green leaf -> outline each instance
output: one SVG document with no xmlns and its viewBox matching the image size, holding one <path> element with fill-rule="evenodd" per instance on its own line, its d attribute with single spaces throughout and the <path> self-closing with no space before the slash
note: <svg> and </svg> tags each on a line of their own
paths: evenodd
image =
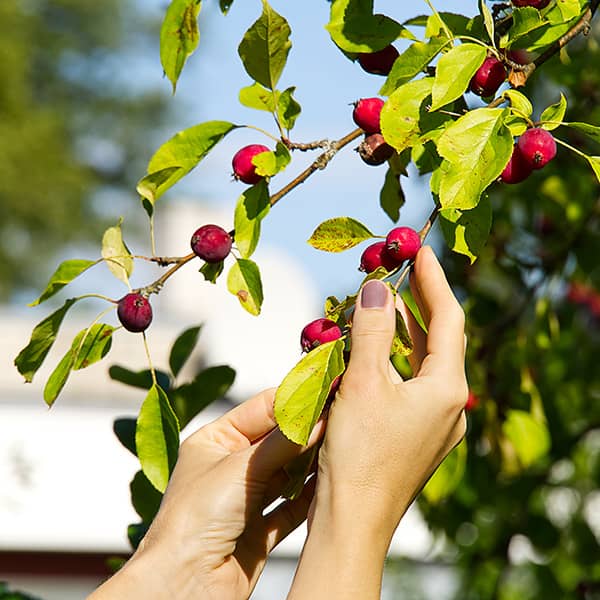
<svg viewBox="0 0 600 600">
<path fill-rule="evenodd" d="M 391 351 L 391 355 L 398 355 L 407 356 L 413 353 L 413 344 L 408 331 L 406 324 L 402 315 L 397 309 L 396 311 L 396 328 Z"/>
<path fill-rule="evenodd" d="M 557 12 L 560 13 L 560 20 L 557 19 L 558 22 L 567 22 L 574 18 L 578 17 L 582 11 L 582 5 L 579 0 L 557 0 L 555 7 L 548 12 L 547 17 L 553 22 L 553 13 Z"/>
<path fill-rule="evenodd" d="M 558 102 L 547 107 L 542 113 L 540 119 L 541 127 L 546 130 L 553 130 L 560 126 L 566 112 L 567 104 L 565 96 L 561 93 L 559 102 Z"/>
<path fill-rule="evenodd" d="M 511 443 L 522 466 L 526 468 L 545 456 L 548 452 L 550 448 L 550 436 L 547 428 L 545 424 L 535 420 L 529 413 L 519 410 L 511 410 L 507 411 L 506 419 L 502 425 L 502 431 Z"/>
<path fill-rule="evenodd" d="M 180 179 L 185 175 L 184 168 L 177 166 L 165 168 L 145 176 L 137 184 L 136 189 L 142 199 L 148 201 L 150 210 L 149 215 L 150 216 L 155 202 L 162 193 L 158 190 L 163 186 L 167 184 L 167 182 L 173 178 Z M 146 205 L 144 208 L 148 211 Z"/>
<path fill-rule="evenodd" d="M 210 282 L 214 284 L 223 271 L 224 269 L 224 261 L 220 261 L 216 263 L 205 263 L 199 270 L 203 275 L 205 280 Z"/>
<path fill-rule="evenodd" d="M 171 82 L 175 93 L 178 79 L 185 63 L 188 58 L 197 48 L 199 37 L 198 25 L 197 21 L 201 6 L 200 0 L 172 0 L 167 10 L 160 32 L 160 58 L 165 73 Z"/>
<path fill-rule="evenodd" d="M 492 211 L 490 202 L 486 200 L 479 203 L 475 208 L 468 210 L 463 210 L 452 208 L 440 211 L 440 223 L 443 235 L 449 248 L 455 252 L 467 256 L 473 264 L 485 245 L 489 236 L 492 222 Z"/>
<path fill-rule="evenodd" d="M 401 294 L 401 297 L 403 301 L 412 314 L 416 321 L 424 332 L 427 333 L 427 327 L 421 314 L 418 306 L 411 292 L 410 288 L 406 287 Z"/>
<path fill-rule="evenodd" d="M 229 271 L 227 285 L 229 291 L 237 297 L 241 305 L 251 314 L 257 316 L 260 312 L 263 300 L 263 290 L 258 265 L 252 261 L 248 259 L 241 258 L 236 261 Z"/>
<path fill-rule="evenodd" d="M 486 48 L 477 44 L 465 43 L 453 48 L 439 59 L 437 66 L 435 79 L 432 90 L 432 100 L 431 111 L 435 111 L 460 97 L 467 89 L 473 76 L 485 60 L 487 53 Z"/>
<path fill-rule="evenodd" d="M 235 0 L 219 0 L 219 5 L 221 10 L 223 14 L 227 14 L 234 1 Z"/>
<path fill-rule="evenodd" d="M 270 90 L 255 81 L 254 83 L 249 86 L 242 88 L 239 93 L 239 101 L 244 106 L 255 109 L 273 113 L 276 109 L 277 102 L 280 96 L 280 92 Z"/>
<path fill-rule="evenodd" d="M 340 252 L 353 247 L 366 240 L 373 238 L 374 234 L 370 232 L 368 228 L 358 221 L 349 217 L 337 217 L 322 222 L 315 230 L 308 241 L 311 246 L 319 250 L 330 252 Z"/>
<path fill-rule="evenodd" d="M 419 41 L 413 42 L 396 60 L 384 84 L 380 90 L 379 94 L 383 96 L 388 96 L 400 86 L 411 80 L 425 69 L 441 50 L 448 42 L 447 38 L 434 37 L 427 43 Z"/>
<path fill-rule="evenodd" d="M 252 255 L 256 248 L 260 237 L 261 226 L 261 222 L 269 212 L 270 208 L 268 187 L 265 181 L 263 179 L 253 186 L 246 189 L 238 200 L 234 214 L 234 233 L 235 245 L 243 258 L 248 258 Z"/>
<path fill-rule="evenodd" d="M 137 457 L 135 445 L 136 418 L 124 417 L 122 418 L 117 418 L 113 423 L 113 431 L 121 444 L 135 456 Z"/>
<path fill-rule="evenodd" d="M 392 168 L 388 168 L 385 178 L 383 186 L 380 193 L 380 205 L 386 214 L 393 222 L 398 222 L 400 215 L 400 210 L 405 202 L 405 196 L 401 186 L 400 175 L 395 173 Z"/>
<path fill-rule="evenodd" d="M 370 53 L 383 49 L 403 34 L 408 34 L 404 27 L 392 19 L 381 14 L 373 14 L 373 0 L 334 0 L 331 5 L 330 20 L 326 28 L 335 44 L 343 51 L 353 53 Z"/>
<path fill-rule="evenodd" d="M 392 94 L 384 105 L 380 116 L 381 131 L 387 143 L 400 152 L 418 143 L 423 132 L 432 130 L 451 117 L 434 113 L 430 113 L 427 109 L 433 85 L 433 78 L 428 77 L 409 82 L 401 86 Z"/>
<path fill-rule="evenodd" d="M 504 90 L 502 96 L 507 99 L 508 99 L 512 108 L 518 111 L 518 116 L 530 117 L 533 111 L 533 107 L 529 99 L 522 93 L 514 89 Z"/>
<path fill-rule="evenodd" d="M 95 324 L 79 332 L 74 339 L 70 348 L 61 360 L 50 376 L 44 388 L 43 397 L 48 406 L 52 406 L 66 383 L 71 371 L 85 368 L 101 360 L 111 350 L 113 327 L 105 324 Z"/>
<path fill-rule="evenodd" d="M 495 37 L 494 32 L 495 30 L 493 17 L 485 1 L 486 0 L 479 0 L 479 10 L 482 17 L 488 35 L 492 45 L 495 46 Z"/>
<path fill-rule="evenodd" d="M 150 524 L 157 513 L 161 503 L 163 495 L 152 485 L 142 471 L 138 471 L 130 483 L 131 502 L 133 507 L 144 523 Z"/>
<path fill-rule="evenodd" d="M 282 142 L 277 142 L 276 149 L 275 151 L 263 152 L 256 155 L 252 158 L 252 162 L 256 167 L 256 174 L 267 177 L 272 177 L 287 167 L 291 160 L 291 156 L 287 147 Z"/>
<path fill-rule="evenodd" d="M 274 409 L 275 418 L 283 434 L 292 441 L 301 445 L 305 445 L 309 438 L 310 434 L 322 411 L 330 390 L 333 380 L 344 372 L 345 367 L 343 358 L 344 342 L 342 339 L 322 344 L 304 356 L 300 361 L 286 376 L 278 388 L 275 396 Z"/>
<path fill-rule="evenodd" d="M 523 117 L 518 116 L 514 114 L 508 114 L 504 120 L 504 125 L 510 130 L 512 137 L 518 137 L 524 133 L 529 127 L 529 120 Z"/>
<path fill-rule="evenodd" d="M 301 112 L 301 105 L 292 97 L 297 87 L 293 86 L 283 91 L 279 97 L 277 105 L 277 114 L 282 128 L 289 130 L 293 129 L 297 118 Z"/>
<path fill-rule="evenodd" d="M 109 376 L 114 380 L 127 385 L 147 390 L 151 388 L 153 384 L 152 372 L 148 369 L 135 372 L 119 365 L 114 365 L 109 368 Z M 171 386 L 170 376 L 166 372 L 159 370 L 154 370 L 158 383 L 163 389 L 168 391 Z"/>
<path fill-rule="evenodd" d="M 507 47 L 511 46 L 520 38 L 539 28 L 544 26 L 544 22 L 538 10 L 532 7 L 524 7 L 522 8 L 513 8 L 512 15 L 513 22 L 508 34 Z"/>
<path fill-rule="evenodd" d="M 186 426 L 193 418 L 213 402 L 224 397 L 235 380 L 236 372 L 230 367 L 226 365 L 210 367 L 198 373 L 192 382 L 180 386 L 173 391 L 173 406 L 182 428 Z"/>
<path fill-rule="evenodd" d="M 177 377 L 180 371 L 189 358 L 197 343 L 198 337 L 200 332 L 201 326 L 196 326 L 187 329 L 180 334 L 172 346 L 169 358 L 169 366 L 174 377 Z"/>
<path fill-rule="evenodd" d="M 42 364 L 55 341 L 58 331 L 67 312 L 73 304 L 77 302 L 80 298 L 73 298 L 65 301 L 63 306 L 40 322 L 33 330 L 30 340 L 27 346 L 21 350 L 14 363 L 20 374 L 24 377 L 26 382 L 31 382 L 35 374 Z"/>
<path fill-rule="evenodd" d="M 177 133 L 157 150 L 151 159 L 148 166 L 148 174 L 138 184 L 138 192 L 153 206 L 156 201 L 167 190 L 199 164 L 199 163 L 222 138 L 238 126 L 224 121 L 209 121 L 184 130 Z"/>
<path fill-rule="evenodd" d="M 134 262 L 128 249 L 123 241 L 121 227 L 122 219 L 120 219 L 116 226 L 108 228 L 105 232 L 102 239 L 102 256 L 105 260 L 108 267 L 115 277 L 127 284 L 133 270 Z"/>
<path fill-rule="evenodd" d="M 434 505 L 450 495 L 457 488 L 461 481 L 465 472 L 467 459 L 467 444 L 464 439 L 445 459 L 431 477 L 423 490 L 423 494 L 430 503 Z"/>
<path fill-rule="evenodd" d="M 600 143 L 600 127 L 591 125 L 586 123 L 576 122 L 571 122 L 569 123 L 562 123 L 562 125 L 578 130 L 585 134 L 595 141 Z"/>
<path fill-rule="evenodd" d="M 465 210 L 477 206 L 482 193 L 501 173 L 510 158 L 513 148 L 513 139 L 510 131 L 504 124 L 504 120 L 508 113 L 507 109 L 480 108 L 469 112 L 450 125 L 438 140 L 437 148 L 439 153 L 445 160 L 440 167 L 442 171 L 440 181 L 439 197 L 442 208 L 457 208 Z"/>
<path fill-rule="evenodd" d="M 274 90 L 285 65 L 291 45 L 290 36 L 291 30 L 286 20 L 271 8 L 266 0 L 262 0 L 263 4 L 263 11 L 261 16 L 246 32 L 238 48 L 238 52 L 246 71 L 251 78 L 270 90 Z"/>
<path fill-rule="evenodd" d="M 461 14 L 450 13 L 446 12 L 436 12 L 426 17 L 423 22 L 417 24 L 426 25 L 425 34 L 426 37 L 442 36 L 448 39 L 445 29 L 448 29 L 454 37 L 465 36 L 475 37 L 481 40 L 484 31 L 482 18 L 478 16 L 471 19 Z"/>
<path fill-rule="evenodd" d="M 150 390 L 143 403 L 137 420 L 136 433 L 136 449 L 144 474 L 156 489 L 161 493 L 165 491 L 169 478 L 176 461 L 179 447 L 179 425 L 165 393 L 159 386 L 154 385 Z"/>
<path fill-rule="evenodd" d="M 45 289 L 38 299 L 27 305 L 32 307 L 38 305 L 54 295 L 74 279 L 89 268 L 99 262 L 82 259 L 74 259 L 64 261 L 60 264 L 50 279 Z"/>
<path fill-rule="evenodd" d="M 600 182 L 600 156 L 587 156 L 586 154 L 585 158 L 586 158 L 590 164 L 599 182 Z"/>
</svg>

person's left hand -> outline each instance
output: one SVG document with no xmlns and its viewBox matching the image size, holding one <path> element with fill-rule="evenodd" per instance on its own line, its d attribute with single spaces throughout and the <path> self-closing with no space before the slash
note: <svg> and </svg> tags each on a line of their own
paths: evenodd
<svg viewBox="0 0 600 600">
<path fill-rule="evenodd" d="M 280 496 L 289 479 L 282 467 L 319 441 L 325 429 L 323 421 L 317 424 L 306 447 L 301 447 L 287 440 L 277 428 L 272 414 L 275 389 L 265 391 L 194 433 L 181 446 L 178 460 L 158 513 L 136 553 L 119 573 L 97 590 L 88 600 L 120 597 L 145 598 L 241 600 L 249 597 L 263 568 L 269 552 L 305 519 L 313 496 L 314 482 L 310 480 L 297 500 L 284 502 L 263 517 L 264 509 Z"/>
</svg>

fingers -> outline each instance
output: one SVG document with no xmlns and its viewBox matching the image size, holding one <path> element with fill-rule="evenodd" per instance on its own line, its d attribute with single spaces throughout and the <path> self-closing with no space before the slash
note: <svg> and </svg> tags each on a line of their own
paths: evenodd
<svg viewBox="0 0 600 600">
<path fill-rule="evenodd" d="M 414 298 L 422 307 L 428 328 L 427 343 L 427 355 L 422 364 L 421 374 L 426 370 L 428 374 L 445 375 L 455 375 L 459 373 L 464 373 L 464 313 L 453 293 L 447 281 L 444 273 L 431 248 L 426 246 L 419 251 L 415 264 L 415 272 L 414 283 L 418 297 Z"/>
<path fill-rule="evenodd" d="M 239 460 L 247 464 L 247 470 L 248 478 L 266 487 L 275 474 L 293 459 L 315 445 L 324 435 L 326 424 L 324 419 L 320 419 L 315 426 L 306 446 L 300 446 L 289 440 L 283 435 L 279 429 L 275 429 L 262 439 L 240 454 Z"/>
<path fill-rule="evenodd" d="M 385 283 L 375 280 L 371 280 L 362 287 L 353 316 L 351 336 L 351 352 L 348 373 L 359 369 L 365 378 L 377 374 L 387 374 L 390 351 L 395 329 L 395 311 L 392 293 Z"/>
<path fill-rule="evenodd" d="M 316 482 L 316 477 L 313 476 L 306 484 L 299 497 L 294 500 L 284 502 L 275 508 L 272 512 L 265 516 L 265 529 L 267 544 L 267 552 L 269 552 L 282 540 L 298 527 L 306 519 L 314 494 Z"/>
<path fill-rule="evenodd" d="M 202 435 L 210 437 L 225 447 L 232 453 L 248 447 L 255 441 L 261 438 L 271 431 L 276 427 L 273 410 L 273 405 L 276 388 L 272 388 L 263 391 L 229 411 L 224 415 L 201 429 L 191 437 Z"/>
</svg>

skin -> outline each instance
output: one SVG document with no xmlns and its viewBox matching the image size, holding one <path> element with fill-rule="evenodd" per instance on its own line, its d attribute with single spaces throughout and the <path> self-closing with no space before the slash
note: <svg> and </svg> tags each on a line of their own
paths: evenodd
<svg viewBox="0 0 600 600">
<path fill-rule="evenodd" d="M 409 505 L 447 453 L 462 439 L 465 431 L 464 407 L 468 392 L 464 371 L 464 316 L 430 248 L 418 252 L 411 288 L 430 332 L 425 335 L 402 303 L 400 307 L 416 347 L 410 360 L 416 377 L 403 383 L 388 361 L 395 323 L 393 297 L 386 286 L 383 308 L 365 308 L 359 299 L 353 319 L 351 359 L 327 419 L 327 431 L 319 453 L 317 485 L 313 476 L 297 501 L 285 502 L 263 517 L 263 509 L 279 496 L 287 480 L 281 467 L 322 439 L 326 423 L 319 421 L 306 449 L 290 443 L 275 427 L 272 405 L 275 390 L 267 390 L 196 432 L 182 444 L 179 459 L 159 512 L 137 552 L 117 574 L 91 595 L 88 599 L 244 599 L 250 596 L 271 549 L 308 516 L 309 532 L 288 600 L 347 598 L 374 599 L 380 596 L 384 560 L 394 530 Z"/>
</svg>

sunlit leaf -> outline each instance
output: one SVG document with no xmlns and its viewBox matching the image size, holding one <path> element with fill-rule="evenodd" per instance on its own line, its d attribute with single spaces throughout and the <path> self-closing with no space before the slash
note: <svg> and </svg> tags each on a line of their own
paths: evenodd
<svg viewBox="0 0 600 600">
<path fill-rule="evenodd" d="M 99 262 L 81 259 L 74 259 L 64 261 L 60 264 L 50 279 L 45 289 L 42 293 L 39 298 L 29 304 L 28 306 L 36 306 L 43 302 L 57 293 L 70 282 L 92 266 Z"/>
<path fill-rule="evenodd" d="M 422 493 L 431 504 L 436 504 L 450 495 L 458 486 L 465 472 L 467 456 L 467 443 L 464 439 L 445 459 L 432 476 L 424 488 Z"/>
<path fill-rule="evenodd" d="M 561 93 L 559 102 L 558 102 L 547 107 L 542 113 L 540 117 L 540 124 L 543 129 L 548 130 L 553 130 L 560 126 L 566 112 L 567 104 L 565 96 Z"/>
<path fill-rule="evenodd" d="M 534 419 L 529 413 L 519 410 L 507 410 L 506 419 L 502 425 L 502 431 L 511 443 L 521 464 L 525 469 L 546 455 L 550 448 L 550 438 L 548 430 L 545 424 Z"/>
<path fill-rule="evenodd" d="M 492 210 L 489 200 L 480 201 L 475 208 L 467 210 L 452 208 L 440 211 L 440 223 L 443 235 L 449 248 L 455 252 L 467 256 L 472 264 L 481 252 L 489 236 L 492 222 Z"/>
<path fill-rule="evenodd" d="M 227 285 L 230 292 L 237 297 L 241 305 L 251 314 L 257 316 L 260 312 L 263 300 L 263 291 L 262 284 L 258 267 L 252 260 L 242 258 L 237 260 L 232 266 L 228 275 Z"/>
<path fill-rule="evenodd" d="M 196 346 L 200 331 L 201 326 L 196 326 L 187 329 L 180 334 L 174 342 L 169 355 L 169 366 L 174 377 L 176 377 L 189 358 L 191 354 Z"/>
<path fill-rule="evenodd" d="M 246 189 L 238 200 L 234 214 L 235 245 L 243 258 L 248 258 L 252 255 L 256 248 L 260 237 L 261 226 L 261 222 L 268 213 L 270 208 L 268 187 L 265 181 L 261 180 L 256 184 Z"/>
<path fill-rule="evenodd" d="M 121 227 L 122 219 L 120 219 L 116 226 L 108 228 L 105 232 L 102 239 L 102 256 L 113 275 L 123 282 L 127 284 L 133 270 L 134 262 L 128 249 L 123 240 Z"/>
<path fill-rule="evenodd" d="M 329 252 L 340 252 L 353 247 L 366 240 L 373 238 L 374 234 L 370 232 L 368 228 L 358 221 L 349 217 L 336 217 L 325 221 L 318 226 L 307 242 L 316 249 Z"/>
</svg>

